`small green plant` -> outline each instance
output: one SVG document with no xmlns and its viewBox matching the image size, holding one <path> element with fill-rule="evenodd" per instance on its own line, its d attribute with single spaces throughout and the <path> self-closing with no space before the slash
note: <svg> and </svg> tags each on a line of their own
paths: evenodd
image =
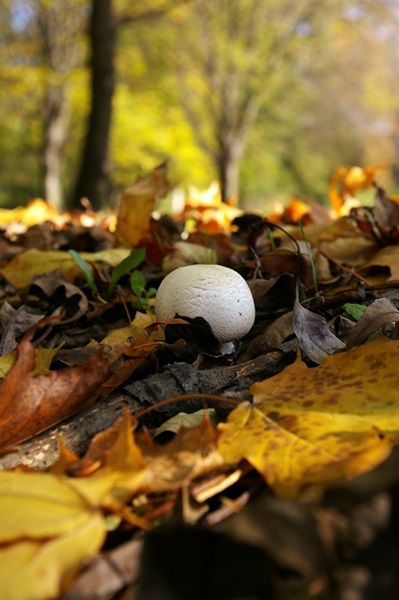
<svg viewBox="0 0 399 600">
<path fill-rule="evenodd" d="M 146 291 L 146 282 L 143 273 L 136 268 L 144 261 L 146 253 L 146 248 L 141 248 L 137 249 L 133 249 L 131 253 L 117 265 L 113 269 L 111 273 L 111 277 L 106 295 L 108 301 L 114 292 L 117 284 L 123 276 L 131 272 L 130 281 L 131 288 L 138 300 L 132 304 L 139 308 L 147 308 L 149 299 L 155 295 L 156 291 L 153 287 Z M 77 263 L 85 277 L 90 289 L 94 295 L 101 296 L 100 292 L 93 278 L 91 268 L 83 258 L 74 250 L 69 250 L 69 254 Z"/>
<path fill-rule="evenodd" d="M 149 309 L 149 300 L 156 295 L 156 289 L 151 287 L 146 291 L 146 282 L 143 273 L 138 270 L 134 270 L 130 277 L 130 286 L 134 294 L 137 298 L 137 301 L 134 301 L 133 304 L 136 308 L 145 309 Z"/>
</svg>

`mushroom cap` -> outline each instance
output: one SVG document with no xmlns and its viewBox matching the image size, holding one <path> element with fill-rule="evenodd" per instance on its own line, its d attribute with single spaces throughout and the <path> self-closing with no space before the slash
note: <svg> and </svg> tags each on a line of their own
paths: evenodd
<svg viewBox="0 0 399 600">
<path fill-rule="evenodd" d="M 191 318 L 202 317 L 207 321 L 219 342 L 226 342 L 240 339 L 251 329 L 255 320 L 255 307 L 253 297 L 248 284 L 242 276 L 232 269 L 219 265 L 213 265 L 196 264 L 178 268 L 167 275 L 160 285 L 155 300 L 155 312 L 158 321 L 173 318 L 177 314 Z"/>
</svg>

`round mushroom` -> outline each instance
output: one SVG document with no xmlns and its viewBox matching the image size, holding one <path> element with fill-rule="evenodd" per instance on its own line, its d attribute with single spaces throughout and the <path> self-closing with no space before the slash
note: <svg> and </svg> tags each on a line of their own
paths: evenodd
<svg viewBox="0 0 399 600">
<path fill-rule="evenodd" d="M 232 269 L 218 265 L 195 264 L 178 268 L 167 275 L 160 285 L 155 300 L 155 311 L 157 320 L 164 320 L 172 318 L 177 314 L 191 318 L 200 317 L 204 318 L 210 326 L 215 337 L 220 343 L 236 341 L 249 332 L 255 321 L 255 307 L 253 297 L 248 284 L 242 276 Z"/>
</svg>

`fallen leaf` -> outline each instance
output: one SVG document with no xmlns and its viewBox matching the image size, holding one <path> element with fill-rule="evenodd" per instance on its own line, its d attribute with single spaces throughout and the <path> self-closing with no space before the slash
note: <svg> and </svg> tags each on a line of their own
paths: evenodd
<svg viewBox="0 0 399 600">
<path fill-rule="evenodd" d="M 344 217 L 325 225 L 312 225 L 305 227 L 306 236 L 307 240 L 329 259 L 344 261 L 349 263 L 353 266 L 361 265 L 372 257 L 378 247 L 374 239 L 360 233 L 354 218 Z"/>
<path fill-rule="evenodd" d="M 310 311 L 302 306 L 297 295 L 294 305 L 292 320 L 293 330 L 298 340 L 300 347 L 313 362 L 320 364 L 325 356 L 333 354 L 345 347 L 345 343 L 340 340 L 329 328 L 325 318 L 322 316 Z"/>
<path fill-rule="evenodd" d="M 6 266 L 0 269 L 0 274 L 11 283 L 14 288 L 18 290 L 23 288 L 30 284 L 36 276 L 42 275 L 53 271 L 58 270 L 62 273 L 66 280 L 73 282 L 78 278 L 82 279 L 82 273 L 76 262 L 68 252 L 60 251 L 42 251 L 34 249 L 30 249 L 13 258 Z M 125 248 L 112 248 L 107 250 L 94 253 L 89 253 L 83 252 L 79 255 L 90 264 L 104 262 L 114 267 L 130 254 L 129 249 Z"/>
<path fill-rule="evenodd" d="M 358 191 L 370 188 L 373 184 L 377 173 L 387 167 L 381 166 L 367 166 L 363 168 L 358 166 L 345 167 L 341 166 L 336 168 L 331 179 L 329 187 L 329 195 L 330 203 L 335 213 L 340 216 L 348 213 L 353 205 L 354 197 Z"/>
<path fill-rule="evenodd" d="M 44 600 L 57 597 L 61 591 L 64 580 L 71 577 L 79 567 L 83 560 L 97 553 L 101 547 L 105 538 L 105 521 L 100 511 L 89 505 L 81 495 L 68 485 L 65 479 L 45 473 L 8 472 L 4 471 L 0 473 L 0 512 L 8 517 L 0 521 L 0 586 L 2 600 Z"/>
<path fill-rule="evenodd" d="M 299 358 L 278 375 L 252 386 L 255 406 L 241 404 L 230 415 L 227 423 L 218 425 L 222 433 L 217 447 L 227 462 L 235 463 L 244 458 L 256 468 L 279 496 L 296 497 L 309 483 L 324 486 L 369 470 L 386 458 L 395 440 L 399 439 L 399 390 L 397 370 L 399 355 L 399 342 L 382 337 L 373 341 L 351 350 L 326 357 L 320 366 L 309 369 Z"/>
<path fill-rule="evenodd" d="M 96 392 L 99 388 L 112 374 L 111 358 L 103 358 L 101 349 L 80 365 L 63 368 L 45 375 L 29 376 L 36 367 L 35 348 L 32 343 L 32 339 L 43 320 L 24 337 L 17 347 L 17 358 L 11 369 L 0 384 L 0 449 L 2 450 L 34 435 L 90 406 L 96 400 Z"/>
<path fill-rule="evenodd" d="M 350 333 L 347 340 L 346 349 L 348 349 L 361 344 L 367 340 L 371 334 L 375 333 L 379 329 L 389 323 L 399 322 L 399 312 L 388 298 L 383 297 L 375 300 L 368 306 Z"/>
<path fill-rule="evenodd" d="M 399 281 L 399 245 L 394 245 L 392 246 L 387 246 L 378 251 L 366 264 L 364 264 L 360 270 L 363 273 L 367 273 L 371 268 L 380 267 L 384 267 L 390 269 L 390 275 L 386 280 L 390 282 L 395 281 Z"/>
<path fill-rule="evenodd" d="M 33 314 L 31 310 L 25 305 L 20 306 L 18 309 L 14 309 L 6 300 L 1 307 L 0 312 L 0 323 L 2 331 L 2 334 L 0 342 L 0 355 L 5 356 L 15 350 L 17 344 L 17 340 L 41 319 L 45 316 L 42 314 Z"/>
<path fill-rule="evenodd" d="M 399 224 L 399 200 L 398 196 L 387 196 L 384 190 L 380 187 L 376 185 L 376 192 L 374 204 L 374 216 L 377 223 L 384 233 L 389 234 L 393 228 L 398 228 Z"/>
<path fill-rule="evenodd" d="M 155 203 L 157 199 L 164 197 L 171 188 L 171 183 L 167 180 L 166 169 L 166 164 L 163 164 L 158 167 L 148 176 L 137 180 L 134 185 L 124 190 L 122 197 L 117 220 L 116 231 L 116 235 L 133 247 L 137 247 L 141 243 L 145 243 L 150 233 L 150 224 L 151 214 L 155 207 Z"/>
<path fill-rule="evenodd" d="M 37 297 L 53 307 L 62 307 L 64 315 L 62 321 L 64 325 L 77 320 L 86 314 L 88 309 L 88 300 L 86 296 L 80 288 L 66 281 L 61 281 L 59 277 L 45 275 L 41 277 L 37 277 L 29 289 L 29 295 Z"/>
</svg>

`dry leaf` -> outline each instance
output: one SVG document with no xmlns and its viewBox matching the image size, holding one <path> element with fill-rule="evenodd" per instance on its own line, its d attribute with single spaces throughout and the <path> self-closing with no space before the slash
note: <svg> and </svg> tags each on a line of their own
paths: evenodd
<svg viewBox="0 0 399 600">
<path fill-rule="evenodd" d="M 373 184 L 377 173 L 387 167 L 381 166 L 367 166 L 363 168 L 357 166 L 345 167 L 341 166 L 336 168 L 330 182 L 329 193 L 330 204 L 337 215 L 341 216 L 348 213 L 353 204 L 354 197 L 358 191 L 370 188 Z"/>
<path fill-rule="evenodd" d="M 383 248 L 376 253 L 367 263 L 362 266 L 361 273 L 367 273 L 371 268 L 380 267 L 390 268 L 390 275 L 386 280 L 390 282 L 395 281 L 399 281 L 399 245 L 391 245 Z"/>
<path fill-rule="evenodd" d="M 399 431 L 399 390 L 397 368 L 399 357 L 399 342 L 382 337 L 360 347 L 325 358 L 319 367 L 308 368 L 299 358 L 278 375 L 252 386 L 255 406 L 241 405 L 231 413 L 227 424 L 218 425 L 222 433 L 217 447 L 228 463 L 235 463 L 244 457 L 265 477 L 278 495 L 296 497 L 302 488 L 310 484 L 326 485 L 371 469 L 387 456 Z"/>
<path fill-rule="evenodd" d="M 319 365 L 325 356 L 333 354 L 345 347 L 345 343 L 340 340 L 336 335 L 331 332 L 325 318 L 304 308 L 300 303 L 297 295 L 294 305 L 292 320 L 292 324 L 294 332 L 298 340 L 300 347 L 312 361 Z"/>
<path fill-rule="evenodd" d="M 166 164 L 162 164 L 149 175 L 144 178 L 139 178 L 134 185 L 126 189 L 123 193 L 117 221 L 116 234 L 118 236 L 132 247 L 137 247 L 140 243 L 145 244 L 150 232 L 150 224 L 151 214 L 155 207 L 155 203 L 157 199 L 164 197 L 171 188 L 171 183 L 167 180 L 166 171 Z"/>
<path fill-rule="evenodd" d="M 399 312 L 388 298 L 378 298 L 369 305 L 350 333 L 347 340 L 346 346 L 347 350 L 361 344 L 367 340 L 369 336 L 384 326 L 389 323 L 399 322 Z"/>
<path fill-rule="evenodd" d="M 95 401 L 97 389 L 112 375 L 111 358 L 103 358 L 101 349 L 81 365 L 63 368 L 45 375 L 30 376 L 30 373 L 36 368 L 35 349 L 31 341 L 37 330 L 36 326 L 22 339 L 17 348 L 17 359 L 6 376 L 0 384 L 0 449 L 2 450 L 27 438 L 85 409 Z"/>
<path fill-rule="evenodd" d="M 0 586 L 2 600 L 44 600 L 58 596 L 61 591 L 63 580 L 70 577 L 79 567 L 84 559 L 97 553 L 101 547 L 105 537 L 105 523 L 102 514 L 87 503 L 83 497 L 68 485 L 67 481 L 49 474 L 9 472 L 0 472 L 0 512 L 8 517 L 2 519 L 0 525 Z"/>
<path fill-rule="evenodd" d="M 0 270 L 0 274 L 11 283 L 15 289 L 19 290 L 30 284 L 36 276 L 46 274 L 58 269 L 67 280 L 72 282 L 78 278 L 82 279 L 82 273 L 78 265 L 68 252 L 60 251 L 42 251 L 34 249 L 30 249 L 15 257 L 4 267 Z M 95 263 L 104 262 L 114 267 L 130 254 L 129 248 L 112 248 L 107 250 L 94 253 L 89 253 L 83 252 L 79 254 L 88 264 Z"/>
</svg>

